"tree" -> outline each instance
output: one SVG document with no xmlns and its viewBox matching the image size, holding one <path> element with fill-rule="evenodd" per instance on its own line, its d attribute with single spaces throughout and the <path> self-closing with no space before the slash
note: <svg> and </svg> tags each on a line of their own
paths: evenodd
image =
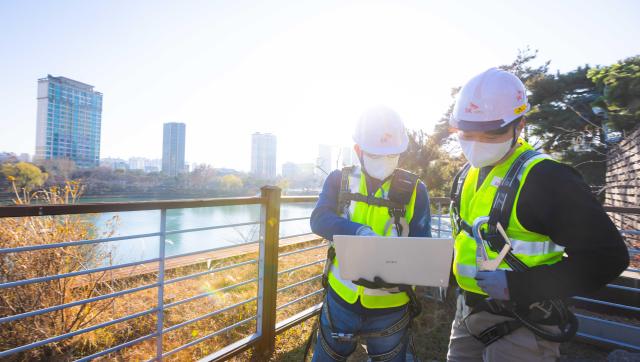
<svg viewBox="0 0 640 362">
<path fill-rule="evenodd" d="M 606 153 L 606 146 L 604 142 L 603 119 L 594 113 L 593 104 L 600 96 L 593 82 L 586 76 L 591 68 L 587 65 L 566 73 L 540 76 L 530 82 L 527 87 L 531 93 L 529 100 L 532 110 L 527 114 L 528 130 L 535 140 L 534 146 L 554 155 L 558 159 L 573 166 L 582 173 L 587 183 L 593 185 L 600 185 L 604 184 Z"/>
<path fill-rule="evenodd" d="M 194 189 L 208 189 L 212 187 L 214 183 L 216 172 L 214 168 L 209 165 L 203 165 L 198 166 L 189 174 L 190 184 Z"/>
<path fill-rule="evenodd" d="M 401 157 L 399 166 L 415 173 L 424 181 L 429 191 L 431 196 L 444 196 L 449 194 L 450 183 L 458 169 L 464 164 L 464 160 L 460 157 L 455 157 L 448 154 L 440 145 L 437 137 L 428 135 L 421 130 L 409 132 L 409 144 L 406 152 Z"/>
<path fill-rule="evenodd" d="M 594 83 L 597 90 L 602 96 L 595 101 L 594 105 L 601 107 L 607 110 L 608 120 L 613 129 L 620 131 L 629 131 L 636 127 L 640 122 L 640 56 L 633 56 L 610 66 L 593 68 L 588 71 L 587 76 Z"/>
<path fill-rule="evenodd" d="M 231 174 L 229 174 L 221 177 L 220 183 L 223 190 L 227 192 L 236 192 L 240 191 L 243 187 L 243 182 L 241 178 L 239 176 Z"/>
<path fill-rule="evenodd" d="M 41 165 L 48 173 L 50 175 L 49 184 L 61 184 L 68 180 L 70 180 L 73 172 L 76 170 L 75 162 L 69 159 L 52 159 L 48 160 L 41 161 Z"/>
<path fill-rule="evenodd" d="M 42 186 L 45 182 L 47 180 L 48 174 L 43 172 L 36 165 L 26 162 L 20 162 L 16 163 L 7 163 L 2 166 L 2 173 L 19 189 L 23 189 L 27 192 L 29 192 L 36 187 Z"/>
</svg>

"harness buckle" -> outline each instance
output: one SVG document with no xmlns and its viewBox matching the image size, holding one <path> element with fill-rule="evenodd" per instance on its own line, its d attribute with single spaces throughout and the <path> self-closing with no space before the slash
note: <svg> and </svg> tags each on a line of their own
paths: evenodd
<svg viewBox="0 0 640 362">
<path fill-rule="evenodd" d="M 352 333 L 351 333 L 331 332 L 331 337 L 339 342 L 352 342 L 355 338 L 354 334 Z"/>
<path fill-rule="evenodd" d="M 529 308 L 531 310 L 537 309 L 543 313 L 542 319 L 544 320 L 549 318 L 552 314 L 552 307 L 550 304 L 548 309 L 543 307 L 543 303 L 539 302 L 535 302 L 530 305 Z"/>
</svg>

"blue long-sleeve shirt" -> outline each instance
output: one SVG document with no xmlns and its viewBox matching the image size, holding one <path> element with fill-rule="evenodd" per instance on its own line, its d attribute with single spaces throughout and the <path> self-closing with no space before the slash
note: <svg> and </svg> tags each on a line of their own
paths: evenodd
<svg viewBox="0 0 640 362">
<path fill-rule="evenodd" d="M 334 170 L 325 181 L 317 203 L 311 215 L 310 221 L 312 232 L 332 241 L 334 235 L 355 235 L 362 224 L 350 221 L 338 215 L 337 206 L 342 174 L 341 170 Z M 409 237 L 431 237 L 431 226 L 430 207 L 427 189 L 423 182 L 419 181 L 416 192 L 416 197 L 413 216 L 409 226 Z M 391 308 L 369 309 L 362 306 L 359 300 L 353 304 L 349 304 L 337 295 L 330 287 L 328 295 L 350 311 L 364 315 L 380 315 L 401 310 L 405 306 Z M 381 181 L 367 177 L 367 190 L 372 197 L 381 185 Z"/>
<path fill-rule="evenodd" d="M 341 170 L 335 170 L 329 175 L 325 181 L 317 203 L 311 215 L 310 222 L 312 231 L 328 240 L 333 240 L 333 235 L 355 235 L 362 224 L 350 221 L 340 216 L 337 210 L 338 198 L 342 176 Z M 419 181 L 416 192 L 416 197 L 413 217 L 409 225 L 409 236 L 414 237 L 431 237 L 431 224 L 429 202 L 427 189 L 423 182 Z M 367 176 L 367 190 L 372 197 L 381 185 L 380 181 Z"/>
</svg>

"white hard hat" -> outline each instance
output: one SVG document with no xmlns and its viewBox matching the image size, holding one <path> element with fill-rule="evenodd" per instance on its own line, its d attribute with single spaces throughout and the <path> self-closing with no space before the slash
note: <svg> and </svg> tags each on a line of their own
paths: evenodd
<svg viewBox="0 0 640 362">
<path fill-rule="evenodd" d="M 520 79 L 507 71 L 491 68 L 468 81 L 459 93 L 449 122 L 451 126 L 464 131 L 487 131 L 501 128 L 524 115 L 530 108 L 527 99 L 526 89 Z"/>
<path fill-rule="evenodd" d="M 408 146 L 408 136 L 402 120 L 396 112 L 386 107 L 378 106 L 367 110 L 363 113 L 357 123 L 353 136 L 353 140 L 365 152 L 376 155 L 388 155 L 399 154 L 405 151 Z"/>
</svg>

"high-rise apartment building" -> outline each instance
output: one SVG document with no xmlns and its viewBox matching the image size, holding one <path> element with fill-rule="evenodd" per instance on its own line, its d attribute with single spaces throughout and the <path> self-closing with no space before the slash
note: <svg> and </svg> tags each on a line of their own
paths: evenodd
<svg viewBox="0 0 640 362">
<path fill-rule="evenodd" d="M 170 122 L 164 124 L 163 133 L 163 141 L 162 172 L 170 176 L 175 176 L 179 173 L 185 172 L 185 135 L 186 125 L 183 123 Z"/>
<path fill-rule="evenodd" d="M 257 177 L 267 179 L 272 179 L 276 177 L 276 150 L 277 140 L 275 135 L 268 133 L 253 133 L 252 138 L 251 167 L 251 173 Z"/>
<path fill-rule="evenodd" d="M 48 75 L 47 77 L 38 80 L 37 101 L 36 152 L 34 159 L 37 161 L 53 159 L 70 159 L 79 167 L 98 167 L 100 158 L 101 114 L 103 94 L 95 91 L 93 86 L 67 78 Z"/>
</svg>

